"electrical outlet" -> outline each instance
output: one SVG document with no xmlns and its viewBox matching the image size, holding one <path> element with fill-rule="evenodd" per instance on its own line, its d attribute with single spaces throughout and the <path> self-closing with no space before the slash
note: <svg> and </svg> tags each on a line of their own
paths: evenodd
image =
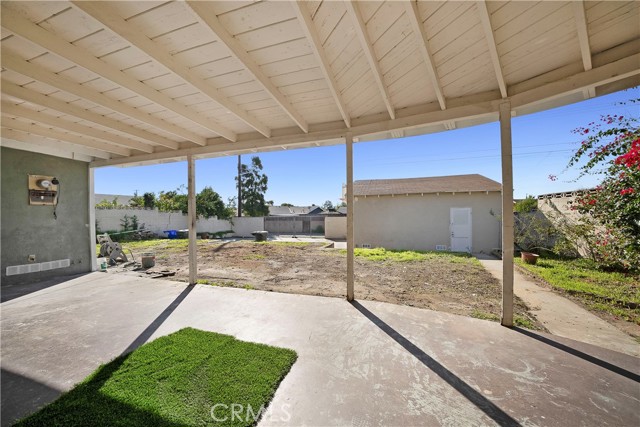
<svg viewBox="0 0 640 427">
<path fill-rule="evenodd" d="M 36 262 L 36 256 L 34 253 L 33 255 L 29 255 L 28 258 L 28 262 Z"/>
</svg>

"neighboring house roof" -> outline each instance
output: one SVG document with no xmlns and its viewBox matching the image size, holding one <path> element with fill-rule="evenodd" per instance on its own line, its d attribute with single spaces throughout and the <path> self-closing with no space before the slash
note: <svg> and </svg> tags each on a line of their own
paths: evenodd
<svg viewBox="0 0 640 427">
<path fill-rule="evenodd" d="M 117 203 L 124 205 L 128 205 L 130 200 L 135 196 L 131 195 L 127 195 L 107 194 L 101 194 L 95 193 L 94 198 L 95 202 L 98 203 L 106 199 L 107 201 L 111 202 L 117 198 Z"/>
<path fill-rule="evenodd" d="M 436 193 L 501 191 L 501 184 L 484 176 L 477 174 L 470 174 L 468 175 L 461 175 L 397 179 L 359 180 L 354 182 L 354 196 L 361 196 L 390 195 L 397 194 L 415 194 Z"/>
<path fill-rule="evenodd" d="M 318 206 L 302 207 L 304 206 L 269 206 L 269 216 L 285 216 L 300 215 L 317 214 L 322 212 L 322 208 Z"/>
</svg>

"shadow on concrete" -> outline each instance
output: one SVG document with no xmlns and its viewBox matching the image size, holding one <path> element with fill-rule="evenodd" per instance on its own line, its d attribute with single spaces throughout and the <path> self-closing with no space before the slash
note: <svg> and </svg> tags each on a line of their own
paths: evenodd
<svg viewBox="0 0 640 427">
<path fill-rule="evenodd" d="M 2 426 L 9 426 L 55 400 L 52 404 L 35 413 L 26 425 L 46 426 L 51 425 L 65 426 L 98 425 L 120 425 L 134 427 L 152 426 L 159 427 L 176 427 L 184 425 L 167 419 L 160 415 L 113 398 L 102 392 L 101 388 L 108 379 L 118 370 L 128 355 L 117 358 L 97 370 L 90 381 L 78 384 L 74 388 L 57 400 L 62 392 L 20 375 L 2 369 Z M 18 389 L 12 390 L 5 394 L 5 374 Z M 7 394 L 12 404 L 5 406 L 5 398 Z M 21 398 L 29 399 L 21 402 Z"/>
<path fill-rule="evenodd" d="M 4 302 L 24 296 L 50 287 L 90 274 L 90 272 L 82 273 L 73 275 L 69 275 L 48 279 L 39 280 L 35 282 L 31 283 L 4 285 L 0 287 L 0 302 Z"/>
<path fill-rule="evenodd" d="M 374 324 L 415 357 L 422 363 L 466 398 L 500 426 L 520 426 L 520 423 L 505 412 L 438 362 L 366 308 L 356 301 L 350 302 L 354 307 Z"/>
<path fill-rule="evenodd" d="M 512 327 L 513 330 L 548 345 L 603 368 L 634 381 L 640 383 L 640 375 L 629 371 L 621 367 L 584 352 L 576 349 L 551 338 L 543 336 L 531 331 L 517 327 Z"/>
<path fill-rule="evenodd" d="M 128 354 L 145 343 L 162 324 L 175 310 L 195 287 L 195 285 L 188 285 L 160 315 L 126 348 L 121 354 L 122 355 Z"/>
<path fill-rule="evenodd" d="M 18 374 L 2 369 L 1 385 L 2 403 L 1 413 L 2 426 L 10 425 L 19 419 L 30 414 L 59 397 L 62 392 Z M 196 285 L 188 285 L 149 325 L 118 357 L 102 367 L 90 382 L 90 387 L 86 385 L 77 386 L 68 394 L 73 395 L 87 393 L 92 393 L 95 404 L 90 405 L 96 419 L 112 419 L 115 415 L 111 413 L 100 413 L 100 408 L 105 407 L 113 410 L 115 401 L 98 393 L 99 389 L 124 362 L 132 351 L 144 344 L 177 308 L 193 289 Z M 141 425 L 172 426 L 177 425 L 154 414 L 145 412 L 126 404 L 122 404 L 118 411 L 118 423 L 124 416 L 125 420 L 131 421 L 130 425 Z M 144 420 L 151 424 L 135 423 L 139 420 Z M 83 405 L 83 409 L 88 410 L 87 405 Z M 100 402 L 109 404 L 101 405 Z M 127 422 L 121 425 L 129 425 Z"/>
<path fill-rule="evenodd" d="M 19 419 L 31 413 L 35 410 L 53 401 L 62 394 L 62 391 L 56 389 L 32 379 L 4 368 L 0 369 L 0 392 L 1 396 L 0 417 L 0 424 L 3 426 L 10 426 Z"/>
</svg>

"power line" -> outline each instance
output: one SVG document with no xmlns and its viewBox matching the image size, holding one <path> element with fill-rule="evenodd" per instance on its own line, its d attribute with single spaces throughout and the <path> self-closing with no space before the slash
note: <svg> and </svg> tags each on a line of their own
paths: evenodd
<svg viewBox="0 0 640 427">
<path fill-rule="evenodd" d="M 390 162 L 374 163 L 380 165 L 403 164 L 408 164 L 430 162 L 441 162 L 445 161 L 466 160 L 476 159 L 483 158 L 500 158 L 502 155 L 487 155 L 485 156 L 472 156 L 468 157 L 446 158 L 439 158 L 420 160 L 409 161 L 399 162 Z M 511 155 L 514 157 L 518 157 L 533 156 L 543 154 L 547 155 L 552 153 L 567 152 L 571 152 L 575 150 L 569 149 L 565 150 L 556 150 L 542 151 L 522 153 L 515 153 Z"/>
</svg>

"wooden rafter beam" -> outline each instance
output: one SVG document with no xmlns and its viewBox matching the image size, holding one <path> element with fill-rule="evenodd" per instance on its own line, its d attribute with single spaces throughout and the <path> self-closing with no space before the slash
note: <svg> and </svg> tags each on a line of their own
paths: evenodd
<svg viewBox="0 0 640 427">
<path fill-rule="evenodd" d="M 187 3 L 200 23 L 209 28 L 224 45 L 228 48 L 231 53 L 248 71 L 263 88 L 276 102 L 296 124 L 301 129 L 306 133 L 308 130 L 308 125 L 305 119 L 296 110 L 270 79 L 260 68 L 245 49 L 241 45 L 226 29 L 218 19 L 216 15 L 209 10 L 207 2 L 199 1 L 187 1 Z"/>
<path fill-rule="evenodd" d="M 508 93 L 507 88 L 502 69 L 492 26 L 488 9 L 485 1 L 481 0 L 476 2 L 477 9 L 488 47 L 492 63 L 502 98 L 508 98 Z"/>
<path fill-rule="evenodd" d="M 29 123 L 9 118 L 3 115 L 1 119 L 1 123 L 3 127 L 47 138 L 63 141 L 98 150 L 123 156 L 129 156 L 132 152 L 128 149 L 94 140 L 84 136 L 66 133 L 55 129 L 51 129 L 36 123 Z M 4 111 L 4 103 L 3 108 Z"/>
<path fill-rule="evenodd" d="M 27 19 L 18 13 L 2 5 L 1 9 L 2 27 L 25 39 L 42 47 L 71 62 L 121 86 L 177 114 L 182 116 L 199 125 L 231 141 L 235 141 L 237 137 L 235 133 L 208 118 L 198 114 L 186 106 L 178 102 L 109 64 L 97 58 L 83 49 L 71 44 Z"/>
<path fill-rule="evenodd" d="M 573 4 L 576 27 L 581 53 L 582 60 L 585 72 L 592 69 L 592 58 L 587 25 L 586 13 L 584 3 L 582 0 L 574 0 Z M 595 97 L 595 88 L 591 88 L 585 89 L 584 94 L 586 99 Z"/>
<path fill-rule="evenodd" d="M 359 12 L 358 7 L 356 2 L 345 0 L 344 4 L 348 13 L 352 20 L 355 32 L 357 36 L 375 79 L 384 103 L 391 119 L 395 119 L 396 115 L 390 97 L 388 90 L 383 80 L 383 76 L 371 42 L 367 32 L 366 26 Z"/>
<path fill-rule="evenodd" d="M 53 87 L 59 90 L 64 91 L 124 115 L 130 117 L 171 134 L 184 138 L 199 145 L 206 145 L 206 138 L 160 119 L 105 95 L 88 87 L 72 81 L 58 74 L 48 71 L 43 68 L 29 62 L 12 53 L 7 49 L 2 49 L 2 66 L 23 75 Z"/>
<path fill-rule="evenodd" d="M 266 125 L 250 115 L 236 104 L 227 98 L 209 83 L 178 61 L 167 51 L 159 46 L 137 29 L 134 25 L 130 24 L 121 17 L 108 9 L 108 2 L 79 1 L 73 1 L 74 6 L 86 13 L 116 34 L 126 40 L 138 49 L 145 53 L 204 94 L 266 137 L 270 137 L 270 130 Z"/>
<path fill-rule="evenodd" d="M 495 118 L 503 99 L 494 95 L 478 102 L 476 96 L 467 100 L 459 98 L 456 106 L 451 105 L 445 110 L 438 110 L 416 114 L 385 121 L 364 119 L 366 123 L 359 124 L 353 123 L 350 129 L 337 126 L 343 122 L 333 122 L 334 127 L 330 128 L 325 124 L 322 130 L 315 130 L 306 134 L 294 133 L 290 130 L 286 134 L 273 136 L 269 138 L 243 138 L 233 144 L 227 143 L 219 139 L 210 141 L 209 146 L 180 149 L 176 151 L 159 152 L 147 155 L 138 155 L 131 158 L 94 162 L 92 166 L 97 167 L 121 164 L 147 162 L 153 162 L 164 159 L 183 158 L 188 154 L 200 156 L 231 155 L 244 151 L 279 149 L 283 147 L 293 148 L 303 146 L 312 146 L 321 141 L 326 145 L 343 143 L 343 138 L 346 132 L 352 132 L 354 138 L 378 134 L 386 134 L 396 129 L 406 129 L 455 121 L 459 124 L 464 119 Z M 573 94 L 587 87 L 607 84 L 620 81 L 640 74 L 640 52 L 585 72 L 562 78 L 558 80 L 537 86 L 510 96 L 512 109 L 536 104 L 558 97 Z"/>
<path fill-rule="evenodd" d="M 335 78 L 331 70 L 329 61 L 324 51 L 321 41 L 311 17 L 306 9 L 303 2 L 299 1 L 292 1 L 291 4 L 296 14 L 297 18 L 306 37 L 310 41 L 312 50 L 319 64 L 328 86 L 344 121 L 347 127 L 351 126 L 351 121 L 344 102 L 341 95 Z"/>
<path fill-rule="evenodd" d="M 44 108 L 49 108 L 65 114 L 73 116 L 113 129 L 143 138 L 148 132 L 120 122 L 114 119 L 109 118 L 43 94 L 28 89 L 9 82 L 3 79 L 1 82 L 2 87 L 1 90 L 4 94 L 38 105 Z M 148 144 L 122 137 L 118 135 L 104 132 L 105 135 L 110 135 L 112 142 L 116 142 L 120 145 L 146 152 L 153 152 L 153 146 Z M 144 139 L 157 142 L 165 139 L 156 135 L 157 139 L 152 136 Z M 168 148 L 177 149 L 177 143 L 170 141 L 173 144 Z"/>
<path fill-rule="evenodd" d="M 580 45 L 581 55 L 585 71 L 592 69 L 592 60 L 587 25 L 586 14 L 583 1 L 576 1 L 578 0 L 572 2 L 574 10 L 577 31 L 579 43 Z"/>
<path fill-rule="evenodd" d="M 406 13 L 411 25 L 414 35 L 418 41 L 418 45 L 427 69 L 427 73 L 432 84 L 441 109 L 446 109 L 446 103 L 444 95 L 430 49 L 427 36 L 423 24 L 420 19 L 420 15 L 417 3 L 413 0 L 408 0 L 404 2 L 406 9 Z"/>
<path fill-rule="evenodd" d="M 96 159 L 111 159 L 112 155 L 103 151 L 72 143 L 29 133 L 8 128 L 2 127 L 0 131 L 2 138 L 0 145 L 10 148 L 20 149 L 58 156 L 62 153 L 67 153 L 68 158 L 73 158 L 79 160 L 83 160 L 79 156 L 87 156 L 86 161 L 91 161 Z"/>
<path fill-rule="evenodd" d="M 86 136 L 99 141 L 105 141 L 108 145 L 115 144 L 115 154 L 125 155 L 129 155 L 131 149 L 146 152 L 153 152 L 145 148 L 145 150 L 139 150 L 136 145 L 130 146 L 130 140 L 101 130 L 66 120 L 60 119 L 54 116 L 40 112 L 6 101 L 2 101 L 1 106 L 2 114 L 7 114 L 50 126 L 70 132 Z"/>
</svg>

